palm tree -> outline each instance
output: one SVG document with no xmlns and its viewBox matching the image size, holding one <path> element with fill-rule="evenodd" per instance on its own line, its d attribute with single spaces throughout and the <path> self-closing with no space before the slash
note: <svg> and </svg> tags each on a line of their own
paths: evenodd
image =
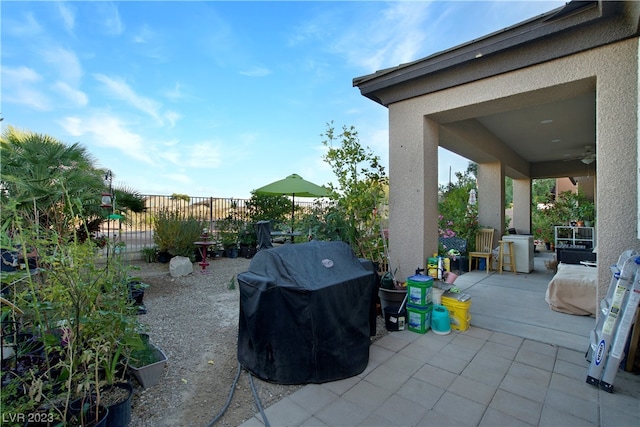
<svg viewBox="0 0 640 427">
<path fill-rule="evenodd" d="M 21 217 L 48 229 L 53 229 L 64 235 L 77 227 L 84 229 L 84 225 L 90 225 L 89 231 L 95 231 L 104 218 L 105 213 L 100 208 L 101 193 L 105 191 L 104 175 L 105 171 L 96 167 L 94 159 L 85 147 L 78 143 L 66 145 L 50 136 L 21 130 L 8 126 L 0 139 L 0 155 L 2 159 L 0 174 L 0 208 L 14 207 Z M 140 211 L 145 207 L 139 195 L 128 190 L 121 190 L 121 208 L 127 207 L 122 203 L 131 203 L 134 211 Z M 69 214 L 68 206 L 73 206 L 73 214 Z"/>
</svg>

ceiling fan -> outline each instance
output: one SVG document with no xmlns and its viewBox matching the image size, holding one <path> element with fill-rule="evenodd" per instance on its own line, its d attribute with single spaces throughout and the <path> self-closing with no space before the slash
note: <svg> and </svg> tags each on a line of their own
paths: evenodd
<svg viewBox="0 0 640 427">
<path fill-rule="evenodd" d="M 579 160 L 583 163 L 588 165 L 592 163 L 596 160 L 596 154 L 593 146 L 585 146 L 585 150 L 581 154 L 577 156 L 568 156 L 563 160 L 568 161 L 575 160 Z"/>
</svg>

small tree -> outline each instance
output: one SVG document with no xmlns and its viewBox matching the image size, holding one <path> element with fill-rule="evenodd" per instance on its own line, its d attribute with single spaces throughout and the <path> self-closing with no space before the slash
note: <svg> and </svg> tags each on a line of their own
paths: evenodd
<svg viewBox="0 0 640 427">
<path fill-rule="evenodd" d="M 247 208 L 250 221 L 254 223 L 263 220 L 267 220 L 272 222 L 272 228 L 274 229 L 278 228 L 278 224 L 282 224 L 286 222 L 286 217 L 291 211 L 291 202 L 286 196 L 264 195 L 252 193 L 250 200 L 246 202 L 246 208 Z"/>
<path fill-rule="evenodd" d="M 322 144 L 329 149 L 323 157 L 324 161 L 330 165 L 337 179 L 337 185 L 329 184 L 333 202 L 325 218 L 325 224 L 331 227 L 340 226 L 340 229 L 327 230 L 326 234 L 336 233 L 343 240 L 349 243 L 358 256 L 367 258 L 384 265 L 384 248 L 382 240 L 381 224 L 385 221 L 381 207 L 387 205 L 388 179 L 379 157 L 373 153 L 369 147 L 363 147 L 360 143 L 358 134 L 354 127 L 343 126 L 341 133 L 336 133 L 333 123 L 328 123 Z"/>
</svg>

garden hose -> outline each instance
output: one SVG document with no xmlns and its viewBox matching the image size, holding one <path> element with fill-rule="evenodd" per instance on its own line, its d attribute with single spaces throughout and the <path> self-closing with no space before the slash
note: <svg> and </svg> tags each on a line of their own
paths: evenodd
<svg viewBox="0 0 640 427">
<path fill-rule="evenodd" d="M 264 421 L 265 427 L 270 427 L 268 420 L 260 402 L 260 400 L 254 385 L 253 379 L 253 375 L 249 372 L 248 372 L 250 384 L 252 391 L 253 396 L 260 413 Z"/>
<path fill-rule="evenodd" d="M 222 409 L 207 425 L 207 427 L 211 427 L 216 424 L 219 420 L 224 414 L 230 405 L 231 401 L 237 385 L 242 367 L 240 363 L 238 364 L 237 372 L 232 385 L 230 391 L 229 395 L 224 407 Z M 264 421 L 265 427 L 270 427 L 270 425 L 262 407 L 253 382 L 253 376 L 249 371 L 248 374 L 253 396 L 260 413 Z"/>
</svg>

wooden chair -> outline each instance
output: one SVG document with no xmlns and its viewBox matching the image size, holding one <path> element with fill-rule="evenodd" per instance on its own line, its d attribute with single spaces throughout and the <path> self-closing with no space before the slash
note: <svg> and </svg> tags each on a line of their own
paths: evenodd
<svg viewBox="0 0 640 427">
<path fill-rule="evenodd" d="M 492 249 L 493 243 L 494 229 L 480 229 L 476 235 L 476 251 L 469 252 L 469 271 L 473 270 L 472 269 L 473 258 L 477 258 L 476 264 L 478 264 L 480 258 L 485 259 L 486 269 L 488 275 L 491 268 Z"/>
</svg>

